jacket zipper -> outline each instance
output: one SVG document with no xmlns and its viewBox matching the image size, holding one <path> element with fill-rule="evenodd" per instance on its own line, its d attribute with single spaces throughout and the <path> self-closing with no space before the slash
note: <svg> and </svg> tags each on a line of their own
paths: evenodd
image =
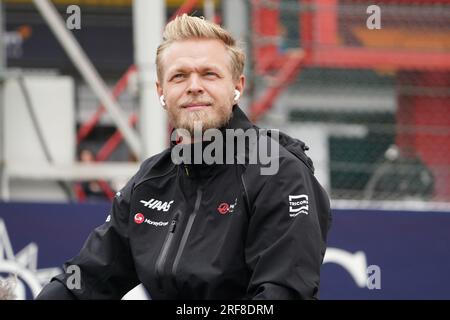
<svg viewBox="0 0 450 320">
<path fill-rule="evenodd" d="M 197 189 L 197 193 L 196 200 L 193 212 L 190 215 L 185 229 L 182 236 L 180 244 L 177 251 L 173 265 L 171 271 L 171 275 L 174 282 L 175 283 L 176 278 L 176 274 L 180 259 L 187 241 L 190 232 L 196 216 L 199 210 L 202 196 L 202 191 L 199 187 L 199 189 Z"/>
<path fill-rule="evenodd" d="M 176 281 L 175 277 L 179 263 L 180 258 L 182 254 L 187 241 L 188 237 L 196 216 L 200 207 L 201 200 L 202 196 L 202 189 L 197 189 L 196 201 L 195 202 L 194 209 L 190 215 L 185 229 L 184 230 L 174 261 L 169 274 L 164 274 L 164 270 L 169 252 L 172 251 L 172 245 L 173 239 L 177 224 L 180 212 L 176 213 L 174 218 L 171 223 L 166 238 L 162 247 L 161 252 L 156 262 L 156 272 L 158 284 L 159 288 L 164 291 L 164 289 L 169 289 L 170 287 L 163 287 L 163 283 L 164 279 L 172 279 L 172 282 L 176 289 Z"/>
<path fill-rule="evenodd" d="M 156 261 L 156 273 L 158 281 L 159 288 L 163 290 L 162 281 L 164 271 L 164 267 L 166 263 L 169 250 L 172 245 L 174 234 L 175 233 L 178 220 L 180 213 L 178 210 L 175 215 L 170 224 L 167 235 L 164 242 L 160 253 Z"/>
</svg>

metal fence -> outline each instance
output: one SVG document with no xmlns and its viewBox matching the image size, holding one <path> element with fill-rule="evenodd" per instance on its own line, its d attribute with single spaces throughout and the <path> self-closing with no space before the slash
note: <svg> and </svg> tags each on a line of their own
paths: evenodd
<svg viewBox="0 0 450 320">
<path fill-rule="evenodd" d="M 248 1 L 252 13 L 252 57 L 254 67 L 252 81 L 255 87 L 256 100 L 273 86 L 272 81 L 282 67 L 282 61 L 290 52 L 299 50 L 304 56 L 296 76 L 287 82 L 263 120 L 268 126 L 272 124 L 303 135 L 297 137 L 311 142 L 311 151 L 326 143 L 326 153 L 315 160 L 319 167 L 327 166 L 322 174 L 333 199 L 450 201 L 450 4 L 446 1 L 377 1 L 377 6 L 372 6 L 372 1 L 332 0 L 306 1 L 285 0 L 258 1 Z M 315 130 L 305 131 L 302 127 L 317 127 L 326 132 L 325 139 L 314 139 Z"/>
</svg>

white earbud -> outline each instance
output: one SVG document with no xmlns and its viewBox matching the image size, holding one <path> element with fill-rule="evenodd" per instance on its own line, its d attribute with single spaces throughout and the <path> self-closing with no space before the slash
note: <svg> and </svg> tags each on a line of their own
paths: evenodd
<svg viewBox="0 0 450 320">
<path fill-rule="evenodd" d="M 240 97 L 241 94 L 236 88 L 234 92 L 235 93 L 234 100 L 235 101 L 237 102 Z"/>
<path fill-rule="evenodd" d="M 164 95 L 162 95 L 159 97 L 161 105 L 164 107 L 166 106 L 165 99 Z"/>
</svg>

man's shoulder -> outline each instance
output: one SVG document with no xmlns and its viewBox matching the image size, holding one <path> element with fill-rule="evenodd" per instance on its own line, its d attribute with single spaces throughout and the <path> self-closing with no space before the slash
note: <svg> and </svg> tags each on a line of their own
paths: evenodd
<svg viewBox="0 0 450 320">
<path fill-rule="evenodd" d="M 303 175 L 314 175 L 314 174 L 310 167 L 301 159 L 296 156 L 291 152 L 281 145 L 280 144 L 278 154 L 274 156 L 267 157 L 268 163 L 259 162 L 255 164 L 246 165 L 246 176 L 253 178 L 251 179 L 263 180 L 263 181 L 275 176 L 289 176 L 293 179 L 299 176 L 295 173 L 300 173 Z"/>
<path fill-rule="evenodd" d="M 165 158 L 169 155 L 170 157 L 170 148 L 167 148 L 162 151 L 161 152 L 149 157 L 143 161 L 142 162 L 140 166 L 140 169 L 143 169 L 150 168 L 156 164 L 160 162 L 165 160 Z"/>
<path fill-rule="evenodd" d="M 257 148 L 258 156 L 272 161 L 276 161 L 279 165 L 279 170 L 288 170 L 293 167 L 297 167 L 309 172 L 314 175 L 314 168 L 312 160 L 308 156 L 305 151 L 309 150 L 309 148 L 304 142 L 285 133 L 279 130 L 258 128 L 259 132 L 258 136 L 260 140 L 263 139 L 263 142 L 260 141 Z M 266 166 L 264 163 L 258 162 L 257 168 Z"/>
<path fill-rule="evenodd" d="M 172 160 L 171 162 L 170 148 L 166 148 L 165 150 L 148 158 L 142 162 L 138 171 L 135 176 L 135 185 L 136 185 L 143 181 L 156 176 L 161 176 L 171 171 L 174 167 Z"/>
<path fill-rule="evenodd" d="M 298 151 L 298 153 L 294 152 L 284 145 L 279 144 L 279 153 L 280 171 L 285 170 L 291 170 L 295 168 L 302 171 L 307 172 L 314 174 L 314 170 L 312 164 L 312 162 L 308 156 L 302 151 Z"/>
</svg>

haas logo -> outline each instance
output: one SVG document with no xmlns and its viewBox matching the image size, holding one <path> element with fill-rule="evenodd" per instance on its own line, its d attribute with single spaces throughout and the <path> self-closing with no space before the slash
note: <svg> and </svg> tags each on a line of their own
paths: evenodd
<svg viewBox="0 0 450 320">
<path fill-rule="evenodd" d="M 229 212 L 230 208 L 229 204 L 227 203 L 221 203 L 218 207 L 217 209 L 220 214 L 227 214 Z"/>
<path fill-rule="evenodd" d="M 236 207 L 237 203 L 237 198 L 236 198 L 234 203 L 232 204 L 231 205 L 225 202 L 220 203 L 218 207 L 217 206 L 217 210 L 220 214 L 224 215 L 229 213 L 233 213 Z"/>
<path fill-rule="evenodd" d="M 150 208 L 151 209 L 156 209 L 157 211 L 161 211 L 166 212 L 169 210 L 171 205 L 174 201 L 174 200 L 167 202 L 162 202 L 161 200 L 157 200 L 152 198 L 148 201 L 140 200 L 140 204 L 141 203 L 146 207 Z"/>
</svg>

